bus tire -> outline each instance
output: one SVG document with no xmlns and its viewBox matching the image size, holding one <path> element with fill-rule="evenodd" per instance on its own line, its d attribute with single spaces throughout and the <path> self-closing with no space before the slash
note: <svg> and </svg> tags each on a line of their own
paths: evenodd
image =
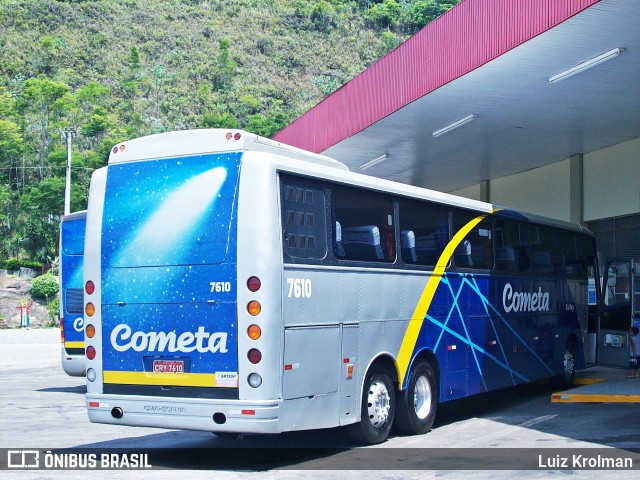
<svg viewBox="0 0 640 480">
<path fill-rule="evenodd" d="M 395 421 L 395 426 L 398 431 L 405 434 L 424 434 L 430 430 L 435 418 L 438 400 L 438 390 L 435 372 L 431 365 L 424 361 L 418 361 L 413 367 L 410 373 L 406 390 L 397 393 L 397 411 Z"/>
<path fill-rule="evenodd" d="M 560 381 L 560 385 L 567 388 L 573 386 L 575 374 L 575 368 L 577 355 L 575 347 L 573 343 L 567 342 L 563 356 L 563 370 L 562 374 L 559 379 Z"/>
<path fill-rule="evenodd" d="M 363 388 L 361 403 L 361 421 L 346 427 L 347 433 L 351 440 L 359 444 L 372 445 L 382 443 L 387 439 L 394 421 L 395 411 L 395 399 L 394 386 L 390 377 L 384 370 L 374 367 L 368 373 Z"/>
</svg>

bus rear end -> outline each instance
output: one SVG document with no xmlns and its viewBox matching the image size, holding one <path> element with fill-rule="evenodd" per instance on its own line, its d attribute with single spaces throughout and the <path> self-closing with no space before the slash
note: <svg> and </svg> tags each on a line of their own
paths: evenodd
<svg viewBox="0 0 640 480">
<path fill-rule="evenodd" d="M 166 134 L 142 138 L 114 147 L 107 167 L 96 172 L 92 179 L 88 211 L 85 286 L 85 304 L 87 371 L 87 406 L 91 422 L 216 431 L 245 431 L 253 427 L 239 427 L 248 416 L 258 424 L 257 431 L 266 431 L 276 401 L 241 401 L 239 393 L 237 294 L 238 286 L 236 241 L 238 229 L 237 199 L 242 154 L 239 141 L 233 144 L 234 135 L 197 132 L 184 143 L 185 136 Z"/>
<path fill-rule="evenodd" d="M 83 266 L 86 217 L 86 211 L 81 211 L 64 216 L 60 226 L 59 267 L 60 285 L 60 319 L 61 341 L 61 361 L 64 372 L 71 376 L 84 376 L 85 368 L 83 302 Z"/>
</svg>

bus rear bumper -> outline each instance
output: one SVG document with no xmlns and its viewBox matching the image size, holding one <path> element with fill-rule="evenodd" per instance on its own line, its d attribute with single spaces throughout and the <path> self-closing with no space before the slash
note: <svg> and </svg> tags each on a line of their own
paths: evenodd
<svg viewBox="0 0 640 480">
<path fill-rule="evenodd" d="M 62 344 L 61 351 L 61 361 L 63 369 L 67 375 L 80 377 L 85 376 L 86 368 L 85 364 L 86 362 L 86 356 L 83 354 L 79 355 L 67 353 L 64 347 L 64 344 Z"/>
<path fill-rule="evenodd" d="M 256 433 L 279 433 L 283 432 L 279 417 L 281 412 L 282 400 L 257 402 L 236 400 L 232 401 L 225 400 L 170 398 L 93 394 L 87 393 L 86 402 L 89 420 L 94 423 L 102 423 L 122 425 L 221 432 Z"/>
</svg>

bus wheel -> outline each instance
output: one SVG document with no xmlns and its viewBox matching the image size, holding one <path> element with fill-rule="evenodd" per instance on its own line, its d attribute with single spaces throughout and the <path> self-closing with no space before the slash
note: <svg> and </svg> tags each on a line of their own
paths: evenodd
<svg viewBox="0 0 640 480">
<path fill-rule="evenodd" d="M 395 403 L 394 386 L 389 376 L 384 370 L 373 368 L 368 373 L 363 389 L 361 408 L 361 421 L 357 423 L 347 426 L 347 433 L 354 442 L 362 444 L 376 444 L 384 442 L 388 436 L 393 423 L 395 412 Z"/>
<path fill-rule="evenodd" d="M 395 420 L 395 424 L 398 431 L 408 434 L 423 434 L 430 430 L 435 418 L 437 406 L 438 393 L 435 372 L 430 364 L 420 360 L 412 369 L 408 381 L 408 385 L 406 390 L 397 393 L 397 412 Z"/>
<path fill-rule="evenodd" d="M 574 378 L 575 372 L 575 361 L 576 357 L 574 345 L 570 343 L 567 343 L 563 357 L 563 372 L 561 380 L 564 385 L 568 387 L 573 385 Z"/>
</svg>

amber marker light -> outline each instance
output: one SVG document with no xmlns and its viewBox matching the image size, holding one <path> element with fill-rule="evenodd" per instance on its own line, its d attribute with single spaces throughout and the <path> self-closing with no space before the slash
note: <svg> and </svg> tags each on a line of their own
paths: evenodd
<svg viewBox="0 0 640 480">
<path fill-rule="evenodd" d="M 90 324 L 89 323 L 86 327 L 85 332 L 86 330 L 86 336 L 89 338 L 93 338 L 95 335 L 95 329 L 94 325 Z"/>
<path fill-rule="evenodd" d="M 90 317 L 94 315 L 95 311 L 95 307 L 93 303 L 90 302 L 86 305 L 85 309 L 85 313 Z"/>
<path fill-rule="evenodd" d="M 253 316 L 257 316 L 261 311 L 261 306 L 259 302 L 255 300 L 253 300 L 248 303 L 247 308 L 248 313 Z"/>
<path fill-rule="evenodd" d="M 261 330 L 259 326 L 254 324 L 253 324 L 248 327 L 247 332 L 248 335 L 250 339 L 255 340 L 259 339 L 261 336 Z"/>
</svg>

